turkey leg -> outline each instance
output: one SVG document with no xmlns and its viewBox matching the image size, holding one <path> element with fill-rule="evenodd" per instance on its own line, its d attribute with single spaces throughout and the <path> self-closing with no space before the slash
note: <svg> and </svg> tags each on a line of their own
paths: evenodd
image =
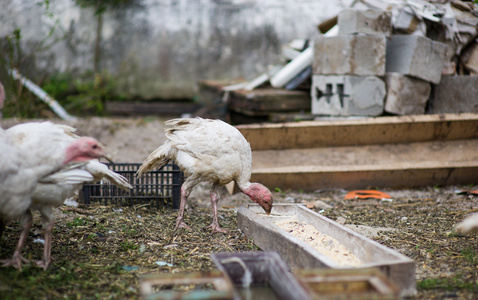
<svg viewBox="0 0 478 300">
<path fill-rule="evenodd" d="M 189 191 L 188 191 L 183 187 L 181 187 L 181 197 L 179 211 L 174 230 L 175 232 L 178 228 L 182 228 L 191 229 L 184 221 L 183 218 L 186 202 L 189 195 Z"/>
<path fill-rule="evenodd" d="M 35 262 L 37 266 L 41 267 L 45 270 L 47 269 L 51 262 L 51 251 L 52 233 L 54 226 L 54 220 L 51 220 L 51 221 L 45 229 L 44 240 L 44 247 L 43 256 L 42 260 L 39 260 Z"/>
<path fill-rule="evenodd" d="M 16 248 L 11 259 L 8 259 L 0 261 L 4 267 L 11 266 L 19 270 L 21 270 L 22 261 L 26 263 L 28 262 L 21 254 L 24 245 L 29 232 L 32 225 L 32 215 L 30 210 L 28 210 L 21 216 L 22 231 L 20 235 L 18 243 Z"/>
<path fill-rule="evenodd" d="M 218 219 L 217 207 L 218 201 L 217 188 L 219 187 L 216 185 L 214 185 L 210 193 L 211 203 L 213 210 L 213 222 L 206 228 L 211 228 L 213 233 L 217 232 L 224 233 L 228 233 L 229 231 L 228 229 L 224 229 L 219 226 Z"/>
</svg>

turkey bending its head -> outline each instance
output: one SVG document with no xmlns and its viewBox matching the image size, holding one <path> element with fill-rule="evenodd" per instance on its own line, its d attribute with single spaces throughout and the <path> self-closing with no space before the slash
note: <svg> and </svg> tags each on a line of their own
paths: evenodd
<svg viewBox="0 0 478 300">
<path fill-rule="evenodd" d="M 273 198 L 272 194 L 268 188 L 263 185 L 259 183 L 251 183 L 251 185 L 246 189 L 242 192 L 250 197 L 250 199 L 258 204 L 263 208 L 267 215 L 271 213 Z"/>
</svg>

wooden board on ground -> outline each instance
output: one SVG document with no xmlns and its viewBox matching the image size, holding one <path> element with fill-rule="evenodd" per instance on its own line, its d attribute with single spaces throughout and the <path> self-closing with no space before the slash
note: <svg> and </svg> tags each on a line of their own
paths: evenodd
<svg viewBox="0 0 478 300">
<path fill-rule="evenodd" d="M 245 121 L 239 117 L 233 118 L 241 123 L 249 123 L 257 120 L 261 121 L 268 117 L 271 113 L 279 113 L 298 112 L 303 111 L 310 112 L 311 106 L 310 94 L 309 90 L 295 90 L 275 89 L 268 86 L 259 87 L 251 91 L 241 90 L 240 89 L 226 92 L 222 89 L 226 86 L 241 82 L 235 81 L 203 80 L 198 82 L 200 102 L 205 105 L 216 105 L 222 103 L 227 103 L 227 108 L 233 113 L 238 114 L 242 114 L 249 120 Z"/>
<path fill-rule="evenodd" d="M 478 180 L 478 138 L 468 140 L 438 141 L 429 142 L 333 147 L 302 149 L 271 150 L 253 151 L 253 163 L 252 180 L 260 182 L 273 189 L 277 188 L 310 191 L 329 188 L 360 189 L 371 188 L 401 188 L 439 185 L 443 186 L 457 184 L 476 184 Z"/>
<path fill-rule="evenodd" d="M 303 110 L 310 111 L 311 104 L 309 92 L 298 90 L 288 91 L 288 90 L 268 88 L 263 88 L 250 91 L 239 90 L 229 92 L 229 109 L 238 112 L 251 116 L 263 116 L 268 115 L 273 112 L 293 112 Z"/>
<path fill-rule="evenodd" d="M 252 180 L 263 183 L 271 189 L 275 188 L 310 191 L 329 188 L 360 189 L 375 188 L 402 188 L 441 185 L 477 184 L 478 178 L 478 114 L 464 113 L 462 114 L 423 115 L 396 117 L 385 117 L 339 120 L 308 121 L 279 124 L 265 124 L 243 125 L 236 126 L 251 144 L 253 160 Z"/>
<path fill-rule="evenodd" d="M 399 143 L 441 140 L 473 139 L 478 137 L 478 114 L 470 113 L 457 114 L 425 115 L 399 116 L 353 119 L 293 122 L 278 124 L 265 123 L 267 124 L 239 125 L 237 127 L 250 143 L 253 150 L 274 150 L 295 148 L 299 149 L 308 148 L 363 145 L 376 144 Z"/>
</svg>

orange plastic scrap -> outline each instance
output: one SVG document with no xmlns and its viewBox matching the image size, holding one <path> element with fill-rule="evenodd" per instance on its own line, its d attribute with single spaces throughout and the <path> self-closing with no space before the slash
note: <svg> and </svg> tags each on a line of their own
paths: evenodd
<svg viewBox="0 0 478 300">
<path fill-rule="evenodd" d="M 458 194 L 474 195 L 478 195 L 478 190 L 456 190 L 455 193 Z"/>
<path fill-rule="evenodd" d="M 371 198 L 375 199 L 379 199 L 383 201 L 390 201 L 392 200 L 390 195 L 376 190 L 354 190 L 356 191 L 351 191 L 343 198 L 347 200 L 356 199 L 367 199 Z"/>
</svg>

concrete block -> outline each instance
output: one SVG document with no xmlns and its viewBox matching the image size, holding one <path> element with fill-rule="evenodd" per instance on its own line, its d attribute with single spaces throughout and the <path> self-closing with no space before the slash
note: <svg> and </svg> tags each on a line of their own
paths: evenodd
<svg viewBox="0 0 478 300">
<path fill-rule="evenodd" d="M 385 61 L 386 39 L 385 35 L 338 35 L 340 36 L 328 37 L 322 36 L 315 40 L 314 51 L 313 70 L 314 74 L 327 75 L 368 75 L 383 76 L 385 73 Z"/>
<path fill-rule="evenodd" d="M 392 31 L 391 18 L 391 12 L 378 9 L 359 10 L 350 8 L 341 10 L 338 16 L 338 20 L 339 34 L 352 34 L 356 33 L 371 34 L 380 34 L 389 37 Z"/>
<path fill-rule="evenodd" d="M 386 93 L 385 84 L 381 79 L 375 76 L 330 75 L 313 75 L 312 80 L 311 96 L 312 102 L 311 108 L 312 114 L 319 115 L 362 116 L 377 116 L 382 114 L 384 107 L 384 98 Z"/>
<path fill-rule="evenodd" d="M 393 27 L 398 31 L 400 32 L 404 32 L 410 34 L 416 31 L 423 22 L 416 16 L 413 10 L 410 6 L 404 6 L 398 13 L 398 14 L 394 19 L 393 23 Z"/>
<path fill-rule="evenodd" d="M 478 113 L 478 76 L 442 76 L 440 83 L 434 86 L 427 113 L 437 114 L 448 113 Z"/>
<path fill-rule="evenodd" d="M 431 89 L 431 85 L 429 82 L 397 73 L 387 73 L 385 79 L 387 94 L 385 101 L 385 111 L 395 114 L 402 115 L 424 114 L 425 112 L 426 104 L 429 98 Z"/>
<path fill-rule="evenodd" d="M 442 71 L 446 57 L 447 49 L 447 45 L 439 42 L 434 41 L 426 37 L 411 35 L 393 35 L 388 39 L 386 49 L 386 72 L 395 73 L 399 73 L 419 78 L 436 84 L 440 82 Z"/>
</svg>

